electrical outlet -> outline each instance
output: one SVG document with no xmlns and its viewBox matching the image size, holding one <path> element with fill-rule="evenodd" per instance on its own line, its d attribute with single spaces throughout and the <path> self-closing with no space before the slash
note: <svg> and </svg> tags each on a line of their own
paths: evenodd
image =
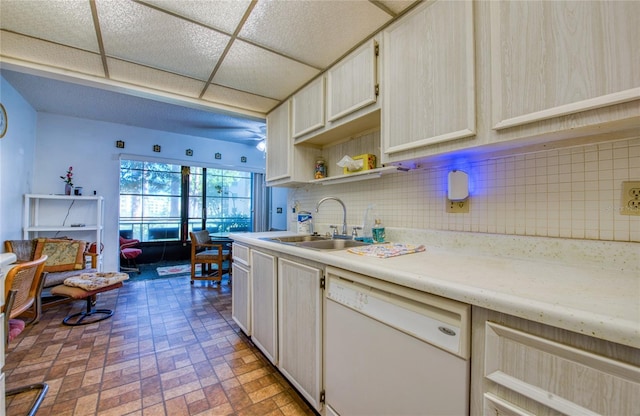
<svg viewBox="0 0 640 416">
<path fill-rule="evenodd" d="M 627 181 L 622 183 L 622 187 L 621 206 L 620 213 L 623 215 L 640 215 L 640 181 Z"/>
<path fill-rule="evenodd" d="M 469 213 L 470 198 L 467 198 L 462 201 L 452 201 L 447 198 L 446 201 L 446 213 Z"/>
</svg>

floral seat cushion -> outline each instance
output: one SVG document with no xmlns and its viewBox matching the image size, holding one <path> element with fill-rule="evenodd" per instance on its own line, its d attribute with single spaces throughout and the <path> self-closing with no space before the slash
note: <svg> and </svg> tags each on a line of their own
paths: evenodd
<svg viewBox="0 0 640 416">
<path fill-rule="evenodd" d="M 113 272 L 99 272 L 95 273 L 83 273 L 74 277 L 70 277 L 64 280 L 64 285 L 73 287 L 77 287 L 87 291 L 92 291 L 103 287 L 110 286 L 128 279 L 129 275 L 125 273 Z"/>
</svg>

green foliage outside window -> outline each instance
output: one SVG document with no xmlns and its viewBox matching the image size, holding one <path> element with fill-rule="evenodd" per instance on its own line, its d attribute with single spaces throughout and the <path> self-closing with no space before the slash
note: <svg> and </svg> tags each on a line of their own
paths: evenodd
<svg viewBox="0 0 640 416">
<path fill-rule="evenodd" d="M 252 185 L 253 175 L 248 172 L 196 167 L 187 167 L 164 163 L 122 160 L 120 174 L 120 234 L 126 237 L 147 241 L 180 239 L 182 224 L 187 223 L 188 229 L 185 235 L 190 231 L 205 228 L 214 233 L 225 233 L 231 231 L 250 230 L 252 221 Z M 183 182 L 183 174 L 187 180 Z"/>
</svg>

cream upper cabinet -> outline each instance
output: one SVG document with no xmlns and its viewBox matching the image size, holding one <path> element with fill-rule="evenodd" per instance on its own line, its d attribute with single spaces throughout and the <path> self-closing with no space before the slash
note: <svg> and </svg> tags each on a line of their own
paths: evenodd
<svg viewBox="0 0 640 416">
<path fill-rule="evenodd" d="M 292 141 L 290 133 L 290 101 L 286 101 L 267 115 L 266 166 L 266 179 L 267 183 L 290 178 L 291 174 L 292 158 Z"/>
<path fill-rule="evenodd" d="M 578 113 L 584 113 L 640 99 L 640 54 L 638 50 L 640 35 L 640 1 L 560 1 L 556 2 L 538 1 L 491 1 L 489 7 L 491 86 L 491 127 L 499 130 Z M 585 114 L 586 120 L 572 118 L 554 129 L 570 130 L 585 124 L 600 124 L 633 115 L 640 116 L 640 108 L 636 102 L 611 114 L 600 111 Z"/>
<path fill-rule="evenodd" d="M 267 186 L 297 186 L 313 179 L 314 162 L 322 152 L 313 147 L 301 146 L 294 146 L 290 128 L 290 99 L 267 115 L 266 166 L 266 180 Z"/>
<path fill-rule="evenodd" d="M 343 60 L 327 71 L 327 113 L 328 121 L 333 122 L 360 109 L 376 102 L 377 98 L 377 57 L 378 43 L 374 40 L 370 40 Z"/>
<path fill-rule="evenodd" d="M 473 1 L 437 1 L 422 4 L 383 32 L 382 74 L 382 153 L 383 163 L 416 158 L 422 155 L 421 148 L 437 143 L 473 136 L 476 132 L 474 42 Z"/>
<path fill-rule="evenodd" d="M 325 77 L 321 75 L 297 93 L 292 98 L 292 133 L 294 139 L 308 133 L 324 127 L 325 123 Z"/>
<path fill-rule="evenodd" d="M 339 148 L 343 153 L 342 144 L 348 141 L 358 140 L 360 136 L 374 131 L 380 127 L 380 106 L 378 100 L 379 36 L 366 42 L 328 70 L 327 74 L 322 74 L 295 94 L 290 100 L 290 112 L 287 112 L 285 103 L 267 115 L 267 186 L 298 186 L 311 182 L 318 182 L 314 176 L 315 161 L 322 156 L 332 167 L 329 171 L 329 176 L 342 176 L 342 169 L 335 168 L 334 153 Z M 379 155 L 379 140 L 364 147 L 358 146 L 357 152 L 351 155 L 367 153 Z M 287 134 L 285 128 L 285 121 L 290 122 L 289 139 L 285 144 L 284 138 Z M 351 180 L 375 177 L 375 175 L 362 175 L 352 176 Z M 335 178 L 321 182 L 326 185 Z M 393 170 L 384 170 L 385 175 Z M 278 134 L 277 138 L 272 138 L 272 134 Z"/>
<path fill-rule="evenodd" d="M 378 55 L 380 38 L 376 37 L 367 41 L 330 68 L 325 75 L 320 76 L 293 97 L 293 136 L 297 145 L 326 147 L 342 142 L 346 139 L 380 127 L 380 107 L 378 99 L 378 76 L 379 68 Z M 307 112 L 303 114 L 297 114 L 301 111 Z"/>
</svg>

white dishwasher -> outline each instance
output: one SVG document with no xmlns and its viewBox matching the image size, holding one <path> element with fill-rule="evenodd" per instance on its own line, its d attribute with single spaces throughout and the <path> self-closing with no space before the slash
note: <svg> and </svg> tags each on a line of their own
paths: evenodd
<svg viewBox="0 0 640 416">
<path fill-rule="evenodd" d="M 332 267 L 327 267 L 325 333 L 325 391 L 326 415 L 352 416 L 449 415 L 469 415 L 470 333 L 470 305 L 404 287 Z"/>
</svg>

